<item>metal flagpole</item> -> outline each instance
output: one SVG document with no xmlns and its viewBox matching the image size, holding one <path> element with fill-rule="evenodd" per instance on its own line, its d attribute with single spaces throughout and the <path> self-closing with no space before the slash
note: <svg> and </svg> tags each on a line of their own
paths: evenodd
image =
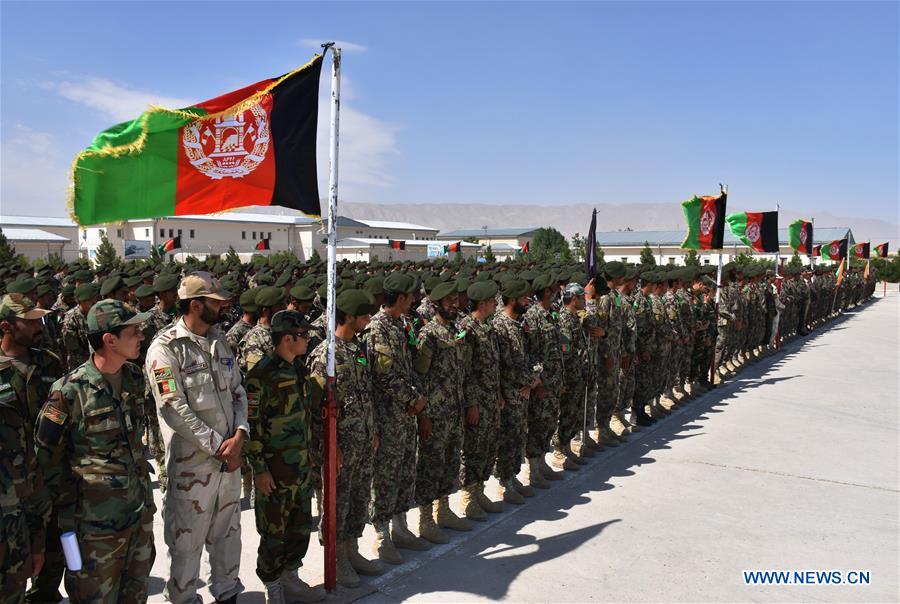
<svg viewBox="0 0 900 604">
<path fill-rule="evenodd" d="M 323 44 L 323 54 L 330 48 L 332 53 L 332 80 L 329 161 L 329 186 L 327 272 L 327 332 L 327 362 L 326 403 L 324 411 L 325 447 L 323 481 L 324 502 L 323 507 L 323 531 L 325 536 L 324 553 L 324 583 L 326 590 L 331 591 L 336 588 L 336 503 L 337 447 L 336 420 L 337 410 L 334 389 L 335 383 L 335 307 L 336 265 L 336 225 L 338 194 L 338 170 L 341 50 L 332 43 Z"/>
<path fill-rule="evenodd" d="M 783 280 L 778 279 L 779 274 L 780 254 L 780 239 L 778 242 L 778 250 L 776 251 L 775 262 L 776 291 L 776 295 L 780 295 L 781 289 L 781 283 Z M 780 316 L 776 313 L 777 321 L 775 331 L 775 348 L 777 351 L 780 347 L 779 337 L 780 327 Z M 778 213 L 780 209 L 780 204 L 776 203 L 776 213 Z"/>
<path fill-rule="evenodd" d="M 714 315 L 714 319 L 718 324 L 718 310 L 721 292 L 722 283 L 723 261 L 721 249 L 720 248 L 718 255 L 718 259 L 717 276 L 716 280 L 717 286 L 714 302 L 715 311 Z M 712 360 L 710 365 L 709 376 L 709 382 L 715 385 L 716 354 L 715 351 L 716 342 L 712 343 L 713 349 Z"/>
<path fill-rule="evenodd" d="M 811 218 L 812 230 L 813 236 L 811 241 L 809 241 L 807 246 L 808 250 L 808 255 L 810 263 L 811 268 L 815 269 L 815 257 L 813 254 L 815 235 L 814 217 Z"/>
</svg>

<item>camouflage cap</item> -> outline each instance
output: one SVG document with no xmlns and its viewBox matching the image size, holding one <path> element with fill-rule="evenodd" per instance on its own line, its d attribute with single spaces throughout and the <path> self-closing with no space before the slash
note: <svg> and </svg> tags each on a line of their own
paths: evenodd
<svg viewBox="0 0 900 604">
<path fill-rule="evenodd" d="M 35 290 L 38 284 L 38 280 L 28 277 L 23 277 L 15 280 L 7 284 L 7 291 L 10 293 L 18 293 L 23 294 L 31 292 Z"/>
<path fill-rule="evenodd" d="M 306 320 L 302 314 L 296 311 L 286 310 L 277 312 L 273 317 L 270 324 L 272 333 L 299 333 L 308 331 L 310 325 Z"/>
<path fill-rule="evenodd" d="M 271 308 L 281 305 L 286 300 L 286 294 L 284 288 L 273 286 L 264 286 L 257 289 L 254 300 L 258 308 Z"/>
<path fill-rule="evenodd" d="M 114 299 L 104 299 L 92 306 L 87 315 L 86 321 L 88 333 L 102 333 L 120 326 L 138 324 L 147 320 L 150 316 L 150 312 L 139 313 L 130 305 Z"/>
<path fill-rule="evenodd" d="M 353 289 L 346 289 L 336 296 L 336 305 L 339 310 L 348 315 L 356 317 L 371 314 L 376 311 L 376 302 L 374 296 L 369 292 L 365 290 Z"/>
<path fill-rule="evenodd" d="M 232 294 L 223 288 L 218 279 L 208 272 L 203 271 L 199 271 L 184 277 L 178 289 L 178 296 L 181 300 L 202 297 L 206 297 L 218 300 L 227 300 L 231 298 Z"/>
<path fill-rule="evenodd" d="M 565 294 L 572 296 L 580 296 L 585 294 L 584 288 L 581 284 L 572 282 L 568 284 L 565 288 Z"/>
<path fill-rule="evenodd" d="M 99 285 L 92 283 L 84 283 L 77 286 L 74 291 L 74 296 L 77 302 L 82 302 L 99 297 Z"/>
<path fill-rule="evenodd" d="M 479 281 L 469 286 L 467 290 L 467 294 L 469 298 L 475 301 L 489 300 L 495 297 L 499 289 L 497 284 L 493 281 Z"/>
<path fill-rule="evenodd" d="M 432 301 L 438 302 L 450 295 L 457 293 L 457 286 L 455 282 L 449 281 L 439 283 L 433 288 L 429 296 Z"/>
<path fill-rule="evenodd" d="M 35 319 L 39 319 L 49 313 L 49 310 L 39 309 L 35 308 L 35 304 L 21 293 L 7 293 L 0 301 L 0 320 L 9 320 L 15 318 L 28 320 Z"/>
</svg>

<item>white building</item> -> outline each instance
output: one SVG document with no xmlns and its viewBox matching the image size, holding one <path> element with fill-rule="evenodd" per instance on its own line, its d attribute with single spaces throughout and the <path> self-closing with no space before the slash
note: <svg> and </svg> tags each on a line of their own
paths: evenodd
<svg viewBox="0 0 900 604">
<path fill-rule="evenodd" d="M 79 256 L 78 235 L 78 226 L 72 221 L 67 218 L 0 215 L 0 227 L 6 237 L 15 247 L 17 252 L 32 260 L 39 259 L 48 259 L 53 255 L 57 255 L 65 261 L 75 260 Z"/>
<path fill-rule="evenodd" d="M 445 251 L 449 242 L 429 240 L 404 240 L 405 249 L 396 249 L 391 247 L 389 241 L 383 239 L 363 238 L 348 238 L 337 241 L 336 256 L 337 260 L 362 261 L 418 261 L 430 258 L 446 257 L 453 260 L 457 253 Z M 462 242 L 460 252 L 463 258 L 478 257 L 483 248 L 478 244 Z"/>
<path fill-rule="evenodd" d="M 631 263 L 640 263 L 640 255 L 645 245 L 649 245 L 657 265 L 671 264 L 684 265 L 684 257 L 689 251 L 680 247 L 686 235 L 685 231 L 614 231 L 597 233 L 597 244 L 603 249 L 605 261 L 618 260 Z M 753 251 L 741 241 L 733 236 L 727 228 L 724 235 L 722 255 L 723 264 L 732 260 L 742 253 L 751 254 L 756 258 L 774 260 L 775 254 L 763 254 Z M 851 245 L 854 240 L 851 230 L 847 227 L 814 227 L 814 245 L 831 243 L 831 241 L 849 237 Z M 778 233 L 780 253 L 781 257 L 789 260 L 794 253 L 788 242 L 788 229 L 779 229 Z M 699 251 L 701 264 L 718 265 L 718 251 Z M 822 259 L 816 259 L 817 264 Z"/>
<path fill-rule="evenodd" d="M 437 239 L 447 241 L 456 241 L 475 238 L 486 250 L 489 245 L 493 254 L 498 260 L 503 260 L 518 254 L 526 243 L 530 243 L 539 227 L 511 227 L 489 228 L 485 226 L 480 228 L 468 228 L 442 232 L 438 234 Z"/>
</svg>

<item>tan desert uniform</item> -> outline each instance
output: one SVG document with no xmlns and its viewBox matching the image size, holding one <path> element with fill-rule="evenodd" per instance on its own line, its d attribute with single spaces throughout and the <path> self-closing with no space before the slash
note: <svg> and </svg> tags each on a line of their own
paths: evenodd
<svg viewBox="0 0 900 604">
<path fill-rule="evenodd" d="M 226 472 L 223 462 L 214 457 L 223 441 L 233 435 L 236 429 L 249 430 L 247 419 L 247 399 L 233 353 L 223 333 L 213 325 L 204 338 L 191 332 L 182 319 L 158 335 L 147 353 L 146 372 L 151 380 L 165 446 L 169 485 L 163 500 L 164 535 L 170 559 L 170 575 L 165 591 L 167 599 L 175 604 L 196 602 L 202 547 L 206 544 L 211 570 L 211 577 L 207 584 L 216 600 L 226 600 L 244 590 L 239 578 L 241 550 L 240 507 L 241 472 Z M 183 299 L 204 296 L 227 299 L 228 293 L 221 291 L 217 281 L 207 273 L 196 273 L 183 279 L 178 296 Z"/>
</svg>

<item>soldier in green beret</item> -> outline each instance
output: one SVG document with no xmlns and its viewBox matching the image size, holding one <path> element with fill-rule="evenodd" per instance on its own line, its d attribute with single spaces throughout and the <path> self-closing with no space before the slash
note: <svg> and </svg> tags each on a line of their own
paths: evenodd
<svg viewBox="0 0 900 604">
<path fill-rule="evenodd" d="M 312 498 L 315 486 L 314 469 L 321 465 L 316 441 L 319 433 L 312 428 L 319 410 L 312 407 L 306 373 L 300 358 L 306 354 L 309 324 L 299 312 L 286 310 L 274 313 L 270 326 L 274 349 L 262 357 L 246 375 L 246 385 L 250 433 L 244 450 L 254 474 L 256 528 L 260 535 L 256 572 L 265 587 L 267 602 L 317 602 L 325 597 L 322 588 L 313 589 L 297 575 L 308 548 L 312 522 Z"/>
<path fill-rule="evenodd" d="M 76 287 L 74 295 L 77 305 L 70 309 L 63 318 L 61 331 L 66 357 L 66 366 L 69 372 L 87 361 L 90 356 L 90 347 L 88 342 L 86 325 L 85 321 L 88 310 L 99 300 L 99 287 L 95 284 L 85 283 Z"/>
<path fill-rule="evenodd" d="M 242 312 L 241 318 L 229 329 L 226 335 L 226 340 L 237 358 L 240 342 L 247 333 L 256 325 L 258 309 L 255 299 L 257 293 L 257 289 L 251 288 L 242 292 L 239 298 L 239 306 Z"/>
<path fill-rule="evenodd" d="M 60 462 L 63 468 L 58 484 L 50 485 L 57 500 L 65 498 L 58 517 L 60 532 L 75 532 L 83 563 L 81 570 L 65 572 L 66 591 L 73 602 L 146 602 L 150 571 L 154 562 L 153 519 L 155 508 L 149 474 L 151 465 L 144 458 L 140 427 L 144 421 L 144 379 L 140 368 L 130 362 L 138 357 L 143 336 L 140 325 L 148 316 L 117 300 L 107 299 L 93 305 L 86 318 L 86 328 L 94 354 L 87 361 L 53 384 L 49 398 L 42 408 L 35 431 L 38 456 L 44 466 Z"/>
<path fill-rule="evenodd" d="M 258 288 L 254 297 L 257 308 L 258 317 L 256 325 L 249 330 L 239 343 L 239 350 L 238 363 L 241 370 L 245 375 L 265 354 L 271 352 L 273 348 L 270 325 L 271 318 L 278 312 L 286 308 L 286 295 L 283 288 L 274 286 L 263 286 Z"/>
</svg>

